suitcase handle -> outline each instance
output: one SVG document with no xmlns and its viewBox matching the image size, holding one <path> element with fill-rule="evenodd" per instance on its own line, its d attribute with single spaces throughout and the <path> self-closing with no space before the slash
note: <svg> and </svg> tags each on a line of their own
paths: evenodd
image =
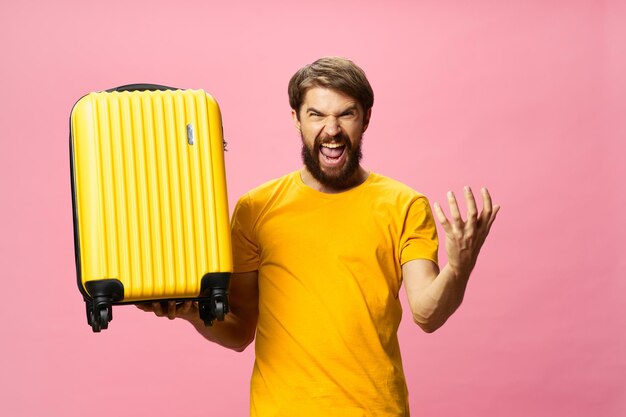
<svg viewBox="0 0 626 417">
<path fill-rule="evenodd" d="M 162 91 L 169 90 L 178 90 L 178 88 L 165 86 L 156 84 L 136 83 L 138 84 L 130 84 L 117 87 L 110 89 L 104 91 L 108 92 L 112 92 L 135 91 L 154 91 L 158 90 Z M 223 138 L 223 145 L 224 151 L 227 151 L 227 143 Z"/>
<path fill-rule="evenodd" d="M 154 84 L 139 83 L 135 84 L 130 84 L 121 86 L 106 90 L 106 92 L 111 92 L 134 91 L 147 91 L 145 90 L 151 91 L 162 90 L 160 91 L 167 90 L 177 90 L 178 88 Z"/>
</svg>

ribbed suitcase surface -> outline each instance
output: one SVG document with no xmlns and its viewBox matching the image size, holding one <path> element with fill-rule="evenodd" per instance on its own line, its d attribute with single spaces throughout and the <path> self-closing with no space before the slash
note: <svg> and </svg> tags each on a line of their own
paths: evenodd
<svg viewBox="0 0 626 417">
<path fill-rule="evenodd" d="M 114 302 L 137 302 L 150 300 L 198 298 L 201 294 L 203 278 L 213 273 L 228 273 L 232 271 L 232 261 L 223 150 L 221 115 L 216 101 L 202 90 L 98 92 L 89 94 L 78 101 L 71 114 L 71 146 L 72 152 L 75 230 L 78 274 L 84 295 L 90 299 L 89 282 L 104 280 L 119 280 L 123 286 L 123 299 Z"/>
</svg>

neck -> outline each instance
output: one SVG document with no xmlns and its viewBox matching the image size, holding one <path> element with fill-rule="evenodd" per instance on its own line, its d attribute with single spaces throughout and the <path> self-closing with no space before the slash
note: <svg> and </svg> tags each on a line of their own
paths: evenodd
<svg viewBox="0 0 626 417">
<path fill-rule="evenodd" d="M 351 178 L 340 187 L 333 187 L 324 184 L 315 179 L 306 167 L 303 167 L 300 172 L 301 179 L 307 186 L 323 193 L 334 194 L 343 192 L 356 187 L 363 183 L 369 177 L 369 172 L 359 165 L 359 168 Z"/>
</svg>

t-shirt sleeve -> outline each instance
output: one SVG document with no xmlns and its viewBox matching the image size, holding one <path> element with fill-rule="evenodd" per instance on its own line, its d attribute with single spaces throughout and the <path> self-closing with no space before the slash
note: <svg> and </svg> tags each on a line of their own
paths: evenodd
<svg viewBox="0 0 626 417">
<path fill-rule="evenodd" d="M 231 225 L 231 232 L 233 251 L 233 265 L 235 273 L 248 272 L 258 270 L 259 264 L 259 254 L 258 245 L 254 236 L 254 232 L 253 228 L 254 224 L 252 216 L 249 193 L 240 198 L 234 210 Z"/>
<path fill-rule="evenodd" d="M 406 214 L 402 233 L 400 241 L 400 263 L 404 264 L 409 261 L 417 259 L 426 259 L 438 263 L 438 240 L 436 227 L 431 209 L 427 198 L 423 196 L 419 196 L 409 207 Z"/>
</svg>

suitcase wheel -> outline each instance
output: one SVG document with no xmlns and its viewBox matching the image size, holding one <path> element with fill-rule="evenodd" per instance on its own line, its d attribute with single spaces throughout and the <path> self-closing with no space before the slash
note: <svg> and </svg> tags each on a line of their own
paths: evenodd
<svg viewBox="0 0 626 417">
<path fill-rule="evenodd" d="M 223 301 L 224 300 L 216 300 L 215 303 L 215 316 L 217 320 L 222 321 L 224 320 L 225 314 L 225 305 Z"/>
<path fill-rule="evenodd" d="M 211 326 L 215 319 L 223 321 L 225 316 L 228 312 L 228 308 L 227 299 L 221 290 L 217 290 L 208 300 L 199 301 L 199 313 L 200 317 L 204 322 L 206 326 Z"/>
<path fill-rule="evenodd" d="M 215 318 L 211 308 L 210 301 L 199 301 L 198 304 L 199 310 L 199 314 L 200 318 L 204 321 L 205 326 L 212 326 L 212 324 Z"/>
<path fill-rule="evenodd" d="M 122 283 L 116 279 L 104 279 L 100 280 L 86 281 L 85 288 L 91 296 L 91 302 L 85 297 L 88 324 L 92 327 L 93 332 L 97 333 L 104 329 L 108 329 L 108 324 L 112 319 L 112 303 L 122 301 L 124 297 L 124 288 Z"/>
<path fill-rule="evenodd" d="M 108 324 L 112 319 L 112 306 L 105 302 L 99 301 L 94 300 L 93 302 L 86 302 L 87 318 L 88 323 L 92 328 L 93 332 L 99 332 L 108 328 Z"/>
<path fill-rule="evenodd" d="M 92 321 L 92 328 L 94 332 L 98 332 L 102 329 L 107 329 L 109 320 L 108 321 L 109 313 L 108 309 L 111 309 L 106 307 L 98 309 L 98 313 Z"/>
<path fill-rule="evenodd" d="M 88 325 L 92 326 L 93 318 L 93 310 L 91 302 L 85 300 L 86 309 L 86 313 Z"/>
</svg>

